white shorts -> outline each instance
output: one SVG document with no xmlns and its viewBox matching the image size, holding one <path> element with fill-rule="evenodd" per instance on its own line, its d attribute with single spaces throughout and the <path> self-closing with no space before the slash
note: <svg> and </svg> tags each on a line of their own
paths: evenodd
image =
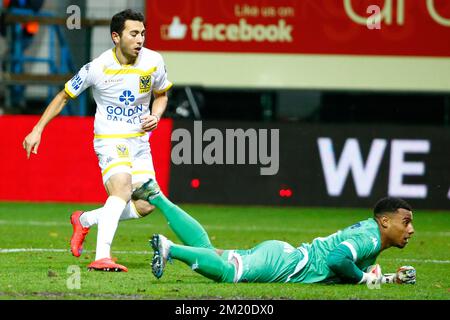
<svg viewBox="0 0 450 320">
<path fill-rule="evenodd" d="M 132 175 L 132 183 L 144 182 L 151 178 L 155 179 L 155 173 L 150 149 L 149 138 L 149 134 L 143 136 L 130 138 L 98 138 L 94 139 L 94 149 L 99 161 L 103 181 L 104 185 L 112 175 L 119 173 L 127 173 Z"/>
</svg>

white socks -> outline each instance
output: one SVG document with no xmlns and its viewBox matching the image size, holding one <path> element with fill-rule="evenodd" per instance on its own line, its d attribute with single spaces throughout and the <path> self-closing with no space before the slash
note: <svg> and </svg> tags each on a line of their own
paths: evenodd
<svg viewBox="0 0 450 320">
<path fill-rule="evenodd" d="M 90 227 L 97 224 L 98 222 L 98 218 L 102 211 L 103 211 L 103 207 L 101 207 L 99 208 L 91 211 L 87 211 L 82 214 L 79 219 L 82 226 L 86 228 L 86 227 Z"/>
<path fill-rule="evenodd" d="M 96 256 L 95 261 L 104 258 L 110 258 L 110 252 L 111 244 L 115 234 L 120 217 L 125 208 L 127 204 L 125 201 L 118 197 L 114 196 L 109 196 L 98 217 L 98 230 L 97 237 Z M 98 209 L 96 210 L 98 214 Z"/>
<path fill-rule="evenodd" d="M 87 211 L 83 213 L 80 217 L 80 221 L 83 227 L 91 227 L 94 225 L 98 224 L 98 220 L 100 216 L 103 211 L 104 207 L 102 207 L 91 211 Z M 126 205 L 120 217 L 120 221 L 124 220 L 135 219 L 141 218 L 141 217 L 137 211 L 135 206 L 133 202 L 130 199 Z"/>
</svg>

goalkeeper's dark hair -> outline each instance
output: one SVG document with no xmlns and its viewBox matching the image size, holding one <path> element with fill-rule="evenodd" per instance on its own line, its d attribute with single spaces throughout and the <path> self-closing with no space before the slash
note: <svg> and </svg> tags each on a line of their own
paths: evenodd
<svg viewBox="0 0 450 320">
<path fill-rule="evenodd" d="M 123 31 L 125 27 L 125 21 L 128 20 L 139 21 L 145 24 L 145 19 L 142 13 L 135 11 L 131 9 L 127 9 L 125 10 L 120 12 L 114 15 L 111 20 L 110 27 L 110 33 L 111 35 L 113 31 L 114 32 L 118 33 L 121 37 Z"/>
<path fill-rule="evenodd" d="M 389 213 L 393 213 L 397 211 L 399 209 L 404 209 L 409 211 L 413 211 L 411 205 L 406 202 L 405 200 L 399 198 L 389 197 L 388 197 L 380 199 L 375 205 L 374 210 L 374 216 L 381 216 L 382 214 Z"/>
</svg>

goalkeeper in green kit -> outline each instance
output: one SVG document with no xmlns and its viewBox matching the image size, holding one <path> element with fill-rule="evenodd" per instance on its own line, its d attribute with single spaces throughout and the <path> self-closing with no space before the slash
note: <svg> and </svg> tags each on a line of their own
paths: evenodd
<svg viewBox="0 0 450 320">
<path fill-rule="evenodd" d="M 403 283 L 414 284 L 416 280 L 416 270 L 410 266 L 400 267 L 396 273 L 383 274 L 379 265 L 374 264 L 378 255 L 384 250 L 391 247 L 404 248 L 414 232 L 412 224 L 413 216 L 411 207 L 406 201 L 396 198 L 385 198 L 378 201 L 374 208 L 374 216 L 337 232 L 326 237 L 318 237 L 310 243 L 304 243 L 296 248 L 286 242 L 274 240 L 265 241 L 248 250 L 222 250 L 214 247 L 203 227 L 194 219 L 180 208 L 171 202 L 163 195 L 155 181 L 151 179 L 133 192 L 132 198 L 147 200 L 162 211 L 171 228 L 184 245 L 175 244 L 162 235 L 155 234 L 150 241 L 154 251 L 152 262 L 152 272 L 158 278 L 162 277 L 167 260 L 173 259 L 180 260 L 202 275 L 217 282 L 243 282 L 340 283 L 358 283 L 370 285 L 378 285 L 382 283 Z"/>
</svg>

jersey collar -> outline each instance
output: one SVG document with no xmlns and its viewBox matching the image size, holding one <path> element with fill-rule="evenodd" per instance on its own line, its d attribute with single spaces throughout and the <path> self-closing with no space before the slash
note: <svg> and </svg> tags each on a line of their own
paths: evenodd
<svg viewBox="0 0 450 320">
<path fill-rule="evenodd" d="M 134 64 L 121 64 L 116 55 L 116 47 L 115 47 L 113 48 L 112 49 L 112 54 L 114 59 L 117 63 L 118 64 L 122 67 L 130 67 L 134 66 L 138 64 L 138 60 L 140 59 L 142 49 L 139 53 L 136 59 Z"/>
</svg>

